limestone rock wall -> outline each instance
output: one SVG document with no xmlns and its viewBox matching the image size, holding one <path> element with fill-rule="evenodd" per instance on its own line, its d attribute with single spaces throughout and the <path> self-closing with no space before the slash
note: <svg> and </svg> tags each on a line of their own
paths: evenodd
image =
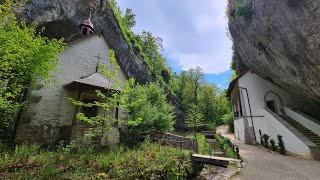
<svg viewBox="0 0 320 180">
<path fill-rule="evenodd" d="M 229 27 L 235 46 L 236 51 L 238 55 L 237 62 L 242 67 L 246 67 L 266 79 L 291 92 L 294 98 L 300 106 L 301 110 L 319 117 L 320 101 L 320 1 L 316 0 L 247 0 L 251 3 L 254 13 L 252 17 L 245 20 L 233 22 L 229 21 Z M 240 0 L 229 0 L 230 13 L 236 6 Z"/>
</svg>

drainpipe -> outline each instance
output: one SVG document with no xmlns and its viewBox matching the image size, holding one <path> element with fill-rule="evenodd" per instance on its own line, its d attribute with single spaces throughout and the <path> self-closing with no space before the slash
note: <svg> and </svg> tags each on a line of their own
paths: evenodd
<svg viewBox="0 0 320 180">
<path fill-rule="evenodd" d="M 256 142 L 256 137 L 255 130 L 254 126 L 252 113 L 251 108 L 250 100 L 247 88 L 240 87 L 238 88 L 246 91 L 246 92 L 248 103 L 250 114 L 252 124 L 253 130 L 255 140 Z"/>
</svg>

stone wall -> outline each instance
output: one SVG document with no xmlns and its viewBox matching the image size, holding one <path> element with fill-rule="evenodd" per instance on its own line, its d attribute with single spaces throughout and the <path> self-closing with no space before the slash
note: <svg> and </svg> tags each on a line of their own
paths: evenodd
<svg viewBox="0 0 320 180">
<path fill-rule="evenodd" d="M 186 149 L 194 151 L 198 151 L 198 146 L 197 139 L 192 138 L 188 138 L 172 134 L 168 133 L 155 132 L 151 132 L 151 134 L 150 136 L 152 140 L 161 142 L 173 147 Z"/>
</svg>

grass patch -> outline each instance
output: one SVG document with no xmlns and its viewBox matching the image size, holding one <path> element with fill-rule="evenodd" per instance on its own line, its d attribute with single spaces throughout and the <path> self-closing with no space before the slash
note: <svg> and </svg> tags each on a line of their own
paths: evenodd
<svg viewBox="0 0 320 180">
<path fill-rule="evenodd" d="M 231 144 L 230 139 L 222 137 L 222 136 L 216 134 L 215 137 L 215 138 L 219 143 L 221 147 L 222 147 L 225 152 L 227 157 L 230 158 L 236 158 L 236 154 L 233 149 L 233 147 L 229 144 Z"/>
<path fill-rule="evenodd" d="M 212 151 L 213 151 L 211 147 L 206 141 L 205 139 L 206 139 L 204 135 L 202 134 L 197 133 L 196 135 L 197 143 L 198 141 L 198 146 L 199 154 L 210 155 L 212 155 Z M 190 134 L 186 136 L 189 138 L 195 138 L 195 135 L 194 134 Z"/>
<path fill-rule="evenodd" d="M 49 150 L 41 148 L 39 144 L 26 145 L 26 144 L 17 146 L 12 149 L 8 149 L 0 152 L 0 179 L 186 179 L 191 172 L 191 151 L 177 149 L 152 143 L 147 140 L 138 147 L 131 149 L 123 146 L 119 146 L 103 151 L 99 151 L 91 149 L 75 149 L 72 147 L 59 147 L 55 150 Z"/>
</svg>

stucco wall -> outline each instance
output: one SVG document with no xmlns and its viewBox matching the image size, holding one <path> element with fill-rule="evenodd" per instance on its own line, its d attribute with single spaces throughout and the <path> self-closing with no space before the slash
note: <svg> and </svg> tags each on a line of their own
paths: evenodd
<svg viewBox="0 0 320 180">
<path fill-rule="evenodd" d="M 268 92 L 274 92 L 278 94 L 281 98 L 281 103 L 279 100 L 274 94 L 275 93 L 271 93 L 267 96 L 267 100 L 275 100 L 278 111 L 281 115 L 282 112 L 281 109 L 283 106 L 287 106 L 294 107 L 294 103 L 291 99 L 286 90 L 283 89 L 262 78 L 254 73 L 253 73 L 249 71 L 239 79 L 239 87 L 242 87 L 247 88 L 248 91 L 251 108 L 252 116 L 259 116 L 263 115 L 263 113 L 265 106 L 265 102 L 264 98 Z M 244 90 L 240 90 L 240 92 L 243 96 L 245 100 L 242 102 L 245 107 L 247 116 L 250 116 L 249 109 L 249 104 L 247 100 L 248 99 L 247 94 Z M 253 126 L 251 122 L 249 122 L 249 126 Z"/>
<path fill-rule="evenodd" d="M 244 120 L 245 119 L 241 118 L 234 121 L 234 129 L 235 127 L 234 131 L 236 138 L 242 141 L 243 142 L 245 142 L 245 131 Z"/>
<path fill-rule="evenodd" d="M 260 138 L 259 131 L 260 130 L 262 135 L 266 134 L 276 141 L 277 143 L 277 136 L 279 135 L 283 136 L 283 140 L 285 144 L 285 148 L 289 151 L 296 154 L 303 156 L 306 158 L 311 158 L 311 155 L 309 147 L 303 142 L 302 141 L 297 135 L 293 133 L 293 131 L 283 124 L 287 122 L 283 122 L 282 124 L 280 119 L 275 119 L 277 118 L 268 112 L 268 111 L 264 110 L 263 113 L 264 117 L 258 118 L 254 118 L 256 132 L 257 138 L 261 139 Z"/>
<path fill-rule="evenodd" d="M 311 158 L 310 150 L 308 146 L 298 138 L 296 134 L 295 134 L 270 113 L 265 109 L 265 100 L 272 100 L 276 103 L 277 113 L 281 115 L 284 114 L 283 107 L 285 106 L 294 107 L 294 103 L 291 98 L 286 91 L 270 82 L 263 79 L 257 75 L 251 72 L 248 72 L 240 78 L 239 77 L 238 84 L 239 87 L 235 87 L 235 89 L 241 87 L 247 89 L 247 93 L 245 89 L 239 90 L 243 108 L 243 112 L 244 116 L 252 116 L 253 122 L 252 122 L 251 118 L 247 118 L 249 127 L 255 126 L 254 127 L 257 142 L 261 141 L 260 140 L 260 133 L 269 135 L 273 139 L 277 141 L 277 135 L 283 136 L 284 143 L 287 150 L 296 154 L 302 155 L 307 158 Z M 240 132 L 238 136 L 236 131 L 241 132 L 240 129 L 241 127 L 244 132 L 244 122 L 243 118 L 235 121 L 235 131 L 236 135 L 242 142 L 245 137 Z M 250 109 L 251 109 L 252 114 L 250 114 Z M 250 108 L 249 107 L 250 102 Z"/>
<path fill-rule="evenodd" d="M 74 118 L 76 109 L 74 105 L 71 104 L 66 100 L 70 97 L 77 99 L 78 95 L 78 90 L 73 90 L 65 88 L 64 86 L 74 81 L 88 76 L 95 73 L 98 59 L 98 55 L 101 58 L 99 63 L 103 63 L 108 67 L 110 67 L 108 56 L 109 47 L 101 33 L 97 33 L 84 37 L 81 39 L 71 42 L 65 50 L 64 52 L 59 55 L 58 67 L 59 72 L 55 74 L 56 78 L 55 79 L 56 83 L 46 86 L 42 83 L 38 83 L 32 86 L 27 98 L 28 104 L 27 108 L 23 112 L 18 127 L 16 137 L 16 142 L 33 142 L 41 140 L 41 142 L 48 143 L 53 143 L 58 140 L 59 128 L 56 127 L 71 126 Z M 118 77 L 123 80 L 127 79 L 124 73 L 119 68 Z M 36 138 L 35 136 L 44 137 L 42 138 Z M 122 118 L 123 116 L 122 111 L 120 113 Z"/>
</svg>

